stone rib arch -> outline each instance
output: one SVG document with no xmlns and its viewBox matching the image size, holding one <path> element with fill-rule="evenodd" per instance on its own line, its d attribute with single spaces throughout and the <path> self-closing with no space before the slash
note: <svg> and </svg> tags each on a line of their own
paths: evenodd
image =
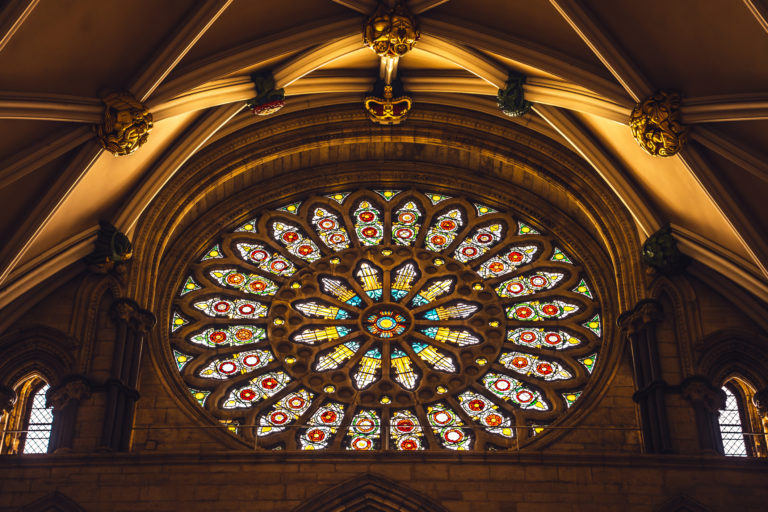
<svg viewBox="0 0 768 512">
<path fill-rule="evenodd" d="M 307 500 L 292 512 L 367 512 L 371 511 L 380 512 L 447 512 L 440 504 L 414 490 L 399 483 L 374 474 L 367 473 L 361 476 L 357 476 Z"/>
<path fill-rule="evenodd" d="M 757 389 L 762 389 L 768 386 L 768 359 L 766 352 L 768 341 L 761 333 L 745 329 L 724 329 L 715 332 L 706 337 L 697 350 L 697 363 L 696 367 L 699 374 L 706 376 L 713 383 L 721 384 L 735 376 L 748 382 Z"/>
<path fill-rule="evenodd" d="M 42 377 L 53 387 L 59 385 L 64 377 L 71 373 L 75 365 L 73 355 L 79 346 L 77 340 L 56 329 L 40 325 L 15 329 L 0 337 L 0 385 L 11 386 L 32 374 L 38 374 Z"/>
</svg>

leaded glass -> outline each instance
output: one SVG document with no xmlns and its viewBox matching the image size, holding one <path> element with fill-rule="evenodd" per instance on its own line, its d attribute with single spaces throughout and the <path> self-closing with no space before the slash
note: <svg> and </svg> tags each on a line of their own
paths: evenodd
<svg viewBox="0 0 768 512">
<path fill-rule="evenodd" d="M 347 449 L 352 450 L 365 451 L 377 449 L 381 432 L 381 421 L 379 416 L 375 410 L 360 410 L 354 417 L 351 422 L 347 435 Z"/>
<path fill-rule="evenodd" d="M 245 345 L 258 342 L 266 338 L 266 332 L 264 328 L 247 325 L 232 325 L 234 326 L 211 327 L 201 332 L 190 335 L 189 340 L 193 343 L 210 347 L 221 347 Z"/>
<path fill-rule="evenodd" d="M 34 454 L 47 453 L 53 421 L 53 407 L 46 407 L 46 394 L 49 389 L 49 385 L 45 384 L 33 395 L 26 435 L 25 436 L 23 454 Z"/>
<path fill-rule="evenodd" d="M 261 244 L 238 243 L 236 246 L 240 257 L 245 261 L 258 265 L 260 269 L 280 276 L 291 276 L 296 270 L 294 265 L 289 260 L 278 253 L 270 250 Z"/>
<path fill-rule="evenodd" d="M 246 293 L 261 295 L 273 295 L 276 291 L 278 287 L 273 281 L 254 274 L 246 274 L 235 269 L 224 269 L 220 270 L 214 270 L 210 272 L 210 276 L 223 287 L 232 288 L 237 289 Z"/>
<path fill-rule="evenodd" d="M 486 278 L 490 278 L 499 277 L 507 274 L 519 267 L 530 263 L 536 255 L 538 251 L 538 247 L 534 245 L 528 245 L 524 246 L 516 246 L 510 248 L 502 254 L 493 257 L 482 264 L 477 270 L 481 277 Z"/>
<path fill-rule="evenodd" d="M 273 356 L 269 351 L 263 350 L 256 350 L 233 354 L 229 357 L 217 359 L 212 361 L 199 372 L 200 376 L 206 378 L 226 379 L 238 375 L 252 372 L 267 365 L 273 360 Z"/>
<path fill-rule="evenodd" d="M 314 210 L 314 215 L 311 221 L 321 239 L 331 249 L 338 251 L 349 247 L 349 239 L 346 230 L 340 223 L 338 216 L 330 211 L 319 207 Z"/>
<path fill-rule="evenodd" d="M 726 396 L 725 410 L 720 411 L 719 420 L 719 425 L 723 444 L 724 454 L 729 456 L 746 457 L 747 453 L 743 432 L 744 431 L 741 419 L 741 415 L 737 398 L 728 386 L 723 386 L 722 389 Z"/>
<path fill-rule="evenodd" d="M 452 409 L 441 403 L 436 403 L 427 407 L 427 415 L 428 421 L 435 435 L 444 448 L 456 450 L 466 450 L 470 448 L 472 443 L 472 437 L 469 429 L 461 428 L 463 423 Z"/>
<path fill-rule="evenodd" d="M 464 222 L 461 210 L 454 208 L 440 215 L 429 229 L 426 235 L 425 243 L 425 247 L 432 251 L 439 252 L 449 247 L 455 238 L 459 229 L 463 226 Z"/>
<path fill-rule="evenodd" d="M 552 288 L 565 276 L 561 273 L 546 272 L 542 271 L 531 275 L 521 276 L 505 281 L 498 286 L 496 290 L 500 297 L 518 297 L 532 294 Z"/>
<path fill-rule="evenodd" d="M 423 433 L 418 419 L 415 414 L 408 410 L 398 410 L 393 413 L 391 423 L 390 433 L 396 449 L 405 451 L 418 450 L 423 450 L 425 447 L 423 441 Z"/>
<path fill-rule="evenodd" d="M 294 225 L 277 221 L 272 224 L 274 232 L 274 238 L 280 242 L 291 254 L 306 261 L 311 262 L 321 258 L 322 254 L 315 243 L 311 240 L 305 237 L 299 229 Z"/>
<path fill-rule="evenodd" d="M 310 418 L 308 422 L 309 428 L 299 430 L 299 444 L 302 450 L 310 450 L 326 448 L 336 434 L 340 424 L 344 415 L 344 409 L 342 404 L 331 402 L 320 407 Z"/>
<path fill-rule="evenodd" d="M 511 419 L 499 410 L 499 406 L 494 404 L 488 399 L 483 396 L 471 391 L 466 391 L 458 396 L 461 406 L 471 417 L 476 422 L 484 426 L 487 431 L 504 437 L 510 438 L 514 436 Z"/>
<path fill-rule="evenodd" d="M 420 222 L 422 215 L 417 205 L 413 201 L 409 201 L 393 214 L 392 227 L 392 240 L 396 243 L 402 245 L 412 245 L 416 238 L 420 230 L 421 222 Z"/>
<path fill-rule="evenodd" d="M 555 361 L 548 361 L 538 356 L 519 352 L 510 352 L 502 354 L 499 360 L 500 364 L 521 374 L 537 377 L 548 381 L 557 380 L 567 380 L 573 378 L 573 374 Z"/>
<path fill-rule="evenodd" d="M 381 219 L 381 212 L 374 206 L 369 201 L 362 200 L 353 214 L 355 222 L 355 231 L 362 245 L 377 245 L 381 242 L 384 232 L 383 225 Z"/>
<path fill-rule="evenodd" d="M 252 319 L 265 317 L 268 309 L 266 305 L 261 303 L 243 299 L 229 300 L 218 297 L 214 297 L 205 301 L 194 303 L 194 307 L 211 317 L 223 317 L 243 319 L 244 318 Z"/>
<path fill-rule="evenodd" d="M 180 373 L 193 400 L 228 428 L 224 431 L 262 449 L 315 450 L 422 450 L 426 449 L 487 450 L 509 449 L 537 434 L 532 425 L 550 425 L 578 401 L 587 380 L 598 367 L 602 321 L 598 291 L 591 287 L 589 274 L 549 235 L 495 207 L 474 200 L 412 190 L 383 189 L 328 193 L 295 199 L 277 209 L 261 209 L 243 216 L 232 231 L 210 239 L 207 251 L 192 262 L 173 286 L 174 302 L 168 321 L 173 368 Z"/>
<path fill-rule="evenodd" d="M 270 397 L 280 392 L 291 380 L 287 374 L 281 371 L 267 373 L 254 378 L 246 385 L 232 390 L 223 404 L 224 409 L 243 407 L 249 407 L 262 400 Z"/>
</svg>

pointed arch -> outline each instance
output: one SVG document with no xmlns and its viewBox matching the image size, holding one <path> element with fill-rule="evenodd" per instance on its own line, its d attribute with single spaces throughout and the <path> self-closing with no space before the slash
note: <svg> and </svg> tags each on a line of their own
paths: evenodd
<svg viewBox="0 0 768 512">
<path fill-rule="evenodd" d="M 81 506 L 69 497 L 57 491 L 54 491 L 27 505 L 21 508 L 21 512 L 85 512 Z"/>
<path fill-rule="evenodd" d="M 698 502 L 689 497 L 682 495 L 664 503 L 661 507 L 658 508 L 656 512 L 709 512 L 709 509 L 706 508 Z"/>
<path fill-rule="evenodd" d="M 307 500 L 294 510 L 294 512 L 323 512 L 327 511 L 342 512 L 358 512 L 369 511 L 392 512 L 446 512 L 444 508 L 436 502 L 422 495 L 418 492 L 401 484 L 373 474 L 364 474 L 355 477 Z"/>
</svg>

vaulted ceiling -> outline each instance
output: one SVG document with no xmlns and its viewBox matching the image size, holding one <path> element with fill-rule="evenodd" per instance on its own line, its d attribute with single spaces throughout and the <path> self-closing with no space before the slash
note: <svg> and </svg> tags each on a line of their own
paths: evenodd
<svg viewBox="0 0 768 512">
<path fill-rule="evenodd" d="M 130 234 L 140 215 L 169 178 L 199 149 L 254 117 L 243 105 L 256 94 L 250 75 L 257 71 L 273 72 L 278 88 L 285 87 L 287 107 L 274 116 L 309 108 L 359 103 L 379 74 L 379 58 L 363 44 L 362 25 L 376 7 L 375 0 L 131 0 L 7 0 L 0 16 L 0 240 L 0 308 L 90 252 L 100 218 Z M 768 295 L 768 7 L 759 0 L 701 0 L 622 2 L 607 0 L 409 0 L 422 34 L 415 47 L 399 61 L 399 76 L 416 102 L 459 107 L 502 117 L 494 98 L 511 70 L 526 74 L 525 96 L 534 103 L 533 111 L 515 122 L 530 124 L 580 155 L 613 190 L 632 214 L 641 240 L 669 222 L 682 250 L 767 301 Z M 689 141 L 676 157 L 650 157 L 633 138 L 627 123 L 633 106 L 661 88 L 683 92 L 682 121 L 691 126 Z M 155 123 L 147 143 L 130 156 L 115 157 L 96 142 L 92 127 L 102 119 L 101 96 L 106 89 L 128 90 L 151 111 Z"/>
</svg>

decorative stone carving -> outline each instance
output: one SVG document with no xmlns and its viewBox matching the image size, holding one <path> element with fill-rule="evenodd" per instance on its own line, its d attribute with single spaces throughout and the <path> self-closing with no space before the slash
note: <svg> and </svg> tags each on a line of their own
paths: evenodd
<svg viewBox="0 0 768 512">
<path fill-rule="evenodd" d="M 720 389 L 713 387 L 706 378 L 694 376 L 687 379 L 681 383 L 681 391 L 682 397 L 696 405 L 701 405 L 708 411 L 714 413 L 725 408 L 726 402 L 726 394 Z"/>
<path fill-rule="evenodd" d="M 71 377 L 71 378 L 60 386 L 48 392 L 47 400 L 48 406 L 52 406 L 56 410 L 61 410 L 73 403 L 78 403 L 89 398 L 92 391 L 90 384 L 86 378 L 81 376 Z"/>
<path fill-rule="evenodd" d="M 378 8 L 365 24 L 363 37 L 365 45 L 369 47 L 380 57 L 401 57 L 411 50 L 418 39 L 420 34 L 416 26 L 416 21 L 402 1 L 393 8 L 388 10 L 383 4 L 379 4 Z"/>
<path fill-rule="evenodd" d="M 11 411 L 18 398 L 16 392 L 12 389 L 8 387 L 4 386 L 0 386 L 0 414 Z"/>
<path fill-rule="evenodd" d="M 670 226 L 668 225 L 661 228 L 644 242 L 642 249 L 642 257 L 644 262 L 654 270 L 668 276 L 675 275 L 683 272 L 691 260 L 688 256 L 684 254 L 678 249 L 676 240 L 672 235 Z"/>
<path fill-rule="evenodd" d="M 152 114 L 134 96 L 127 92 L 111 92 L 101 98 L 105 106 L 102 124 L 96 125 L 95 132 L 103 148 L 117 156 L 128 155 L 134 152 L 148 140 L 148 135 L 153 127 L 153 121 Z"/>
<path fill-rule="evenodd" d="M 687 140 L 688 127 L 681 123 L 680 108 L 683 96 L 679 93 L 672 91 L 660 91 L 635 106 L 630 116 L 629 125 L 633 136 L 644 150 L 654 156 L 668 157 L 678 153 Z"/>
<path fill-rule="evenodd" d="M 523 86 L 526 80 L 526 76 L 510 70 L 505 88 L 498 91 L 497 98 L 497 102 L 499 107 L 505 115 L 512 117 L 519 117 L 529 112 L 533 104 L 525 100 Z"/>
<path fill-rule="evenodd" d="M 104 274 L 113 269 L 115 265 L 129 261 L 132 257 L 132 245 L 128 237 L 111 224 L 105 221 L 100 221 L 100 227 L 95 244 L 94 251 L 84 259 L 91 270 L 96 273 Z"/>
<path fill-rule="evenodd" d="M 111 309 L 111 313 L 114 320 L 119 322 L 123 322 L 129 325 L 132 329 L 138 333 L 144 333 L 151 329 L 155 324 L 156 320 L 153 314 L 147 311 L 141 309 L 132 301 L 128 299 L 121 299 L 114 302 Z"/>
<path fill-rule="evenodd" d="M 386 84 L 385 80 L 377 80 L 372 91 L 364 99 L 364 107 L 372 121 L 379 124 L 398 124 L 406 118 L 412 108 L 413 102 L 412 98 L 406 94 L 403 88 L 402 83 L 399 79 L 394 79 L 391 84 Z"/>
<path fill-rule="evenodd" d="M 284 89 L 275 89 L 276 83 L 272 73 L 264 74 L 255 73 L 252 77 L 257 94 L 254 98 L 245 103 L 252 111 L 254 115 L 263 116 L 270 115 L 282 109 L 285 105 L 285 98 Z"/>
<path fill-rule="evenodd" d="M 640 302 L 631 310 L 621 314 L 617 319 L 617 323 L 621 329 L 625 334 L 630 335 L 642 330 L 651 325 L 663 320 L 663 312 L 659 303 L 651 298 Z"/>
</svg>

